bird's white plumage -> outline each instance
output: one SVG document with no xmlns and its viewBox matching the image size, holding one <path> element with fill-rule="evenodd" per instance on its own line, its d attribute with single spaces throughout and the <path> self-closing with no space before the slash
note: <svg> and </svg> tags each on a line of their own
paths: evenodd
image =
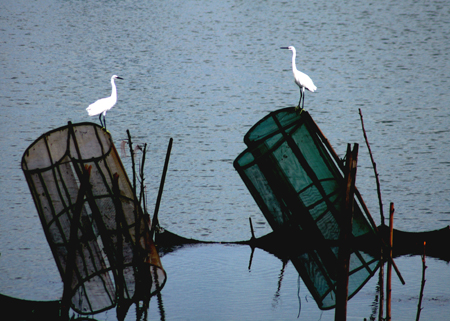
<svg viewBox="0 0 450 321">
<path fill-rule="evenodd" d="M 299 87 L 303 87 L 312 92 L 314 92 L 317 88 L 314 84 L 311 78 L 306 74 L 298 70 L 293 70 L 294 78 L 295 78 L 295 82 Z"/>
<path fill-rule="evenodd" d="M 310 91 L 313 92 L 317 90 L 317 88 L 314 84 L 311 78 L 306 74 L 298 70 L 296 66 L 296 50 L 294 46 L 290 46 L 288 47 L 283 47 L 280 49 L 287 49 L 291 51 L 292 51 L 292 68 L 294 76 L 295 83 L 299 86 L 300 90 L 300 99 L 298 107 L 299 107 L 303 97 L 303 105 L 304 103 L 304 92 L 305 88 Z"/>
<path fill-rule="evenodd" d="M 116 104 L 117 100 L 116 94 L 115 96 L 112 96 L 100 99 L 93 103 L 89 105 L 90 106 L 86 109 L 88 112 L 89 116 L 94 116 L 106 111 L 110 109 Z"/>
<path fill-rule="evenodd" d="M 106 127 L 106 121 L 105 121 L 106 113 L 109 110 L 116 104 L 117 100 L 117 93 L 116 86 L 114 80 L 117 79 L 124 79 L 116 75 L 111 76 L 111 83 L 112 89 L 111 96 L 97 100 L 97 101 L 89 105 L 86 109 L 88 113 L 89 116 L 93 116 L 101 114 L 99 118 L 102 125 L 103 126 L 102 120 L 101 118 L 103 115 L 104 124 L 105 129 Z"/>
</svg>

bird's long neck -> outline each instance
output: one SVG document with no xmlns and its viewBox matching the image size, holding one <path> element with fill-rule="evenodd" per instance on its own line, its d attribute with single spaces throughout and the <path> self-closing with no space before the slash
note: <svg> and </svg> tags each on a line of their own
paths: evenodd
<svg viewBox="0 0 450 321">
<path fill-rule="evenodd" d="M 295 49 L 293 50 L 292 51 L 292 69 L 293 71 L 297 69 L 296 66 L 296 53 Z"/>
<path fill-rule="evenodd" d="M 111 97 L 115 100 L 117 100 L 117 93 L 116 86 L 114 80 L 115 79 L 111 79 L 111 83 L 112 87 Z"/>
</svg>

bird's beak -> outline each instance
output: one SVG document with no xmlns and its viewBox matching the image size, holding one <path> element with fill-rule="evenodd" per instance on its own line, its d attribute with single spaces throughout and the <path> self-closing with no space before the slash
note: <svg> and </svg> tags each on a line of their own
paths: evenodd
<svg viewBox="0 0 450 321">
<path fill-rule="evenodd" d="M 287 47 L 280 47 L 280 49 L 290 49 Z"/>
<path fill-rule="evenodd" d="M 123 80 L 123 78 L 122 77 L 118 77 L 115 79 L 119 79 Z"/>
</svg>

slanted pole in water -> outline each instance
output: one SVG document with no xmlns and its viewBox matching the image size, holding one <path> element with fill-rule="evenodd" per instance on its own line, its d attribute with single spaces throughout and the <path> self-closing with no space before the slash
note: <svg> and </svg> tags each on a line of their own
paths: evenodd
<svg viewBox="0 0 450 321">
<path fill-rule="evenodd" d="M 173 138 L 170 138 L 168 146 L 166 155 L 165 162 L 162 175 L 159 189 L 153 218 L 150 236 L 151 236 L 152 239 L 157 225 L 158 226 L 159 225 L 158 220 L 158 213 L 162 195 L 166 176 L 167 171 L 170 157 L 171 150 L 172 148 Z"/>
<path fill-rule="evenodd" d="M 389 230 L 389 250 L 388 255 L 389 259 L 387 265 L 386 296 L 386 316 L 385 320 L 390 321 L 391 319 L 391 286 L 392 264 L 392 259 L 393 237 L 393 226 L 394 208 L 394 204 L 390 202 L 390 216 L 389 221 L 390 219 Z"/>
<path fill-rule="evenodd" d="M 353 210 L 357 164 L 358 144 L 354 144 L 353 152 L 348 144 L 346 157 L 347 161 L 344 182 L 345 186 L 345 190 L 343 218 L 343 223 L 341 226 L 340 242 L 338 258 L 339 260 L 339 266 L 337 270 L 337 281 L 336 300 L 335 321 L 341 321 L 346 320 L 347 312 L 348 287 L 350 256 L 351 252 L 350 247 L 350 237 L 352 232 Z"/>
<path fill-rule="evenodd" d="M 380 186 L 379 177 L 376 167 L 376 164 L 374 160 L 369 142 L 367 136 L 364 125 L 363 116 L 360 108 L 359 110 L 360 118 L 364 137 L 365 139 L 366 145 L 368 149 L 370 157 L 373 167 L 376 180 L 378 198 L 379 202 L 380 216 L 381 220 L 381 224 L 384 225 L 385 224 L 385 220 L 383 210 L 383 205 L 381 195 L 381 190 Z"/>
</svg>

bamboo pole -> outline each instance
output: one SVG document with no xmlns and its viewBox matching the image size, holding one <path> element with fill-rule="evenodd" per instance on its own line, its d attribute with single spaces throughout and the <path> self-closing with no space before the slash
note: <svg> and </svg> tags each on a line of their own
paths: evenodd
<svg viewBox="0 0 450 321">
<path fill-rule="evenodd" d="M 363 133 L 370 157 L 373 167 L 376 180 L 378 198 L 379 200 L 380 216 L 381 220 L 381 224 L 384 225 L 385 218 L 384 217 L 382 200 L 381 195 L 381 191 L 380 187 L 379 176 L 376 168 L 376 164 L 373 157 L 366 133 L 362 114 L 361 109 L 359 109 L 359 111 L 362 127 Z"/>
<path fill-rule="evenodd" d="M 379 321 L 383 321 L 384 319 L 384 254 L 383 247 L 381 247 L 381 256 L 380 261 L 381 261 L 379 278 L 379 282 L 380 288 L 379 287 L 380 292 L 379 303 L 379 310 L 378 319 Z"/>
<path fill-rule="evenodd" d="M 170 138 L 168 146 L 166 155 L 165 162 L 162 175 L 159 189 L 153 218 L 151 226 L 151 233 L 150 235 L 152 239 L 155 231 L 155 227 L 159 225 L 158 220 L 158 216 L 159 208 L 162 196 L 165 180 L 166 175 L 168 167 L 173 140 L 173 138 Z"/>
<path fill-rule="evenodd" d="M 146 213 L 145 194 L 145 186 L 144 182 L 145 182 L 144 168 L 146 157 L 146 149 L 147 145 L 145 142 L 142 152 L 142 160 L 139 171 L 140 185 L 139 201 L 138 202 L 142 207 L 144 213 Z"/>
<path fill-rule="evenodd" d="M 340 243 L 338 257 L 339 263 L 337 275 L 336 300 L 335 321 L 345 321 L 347 316 L 348 285 L 350 256 L 350 246 L 349 242 L 352 231 L 353 211 L 355 184 L 357 165 L 358 144 L 355 144 L 352 152 L 349 143 L 347 149 L 346 164 L 345 183 L 344 215 L 343 223 L 341 227 Z"/>
<path fill-rule="evenodd" d="M 144 168 L 146 157 L 146 149 L 147 145 L 145 142 L 143 150 L 140 148 L 142 151 L 142 160 L 140 165 L 139 174 L 140 186 L 139 199 L 136 194 L 134 198 L 138 198 L 137 205 L 138 203 L 138 205 L 135 209 L 136 212 L 135 229 L 136 240 L 139 240 L 141 237 L 141 220 L 139 216 L 137 214 L 139 210 L 139 206 L 142 211 L 142 213 L 146 216 L 147 212 L 145 201 L 145 181 Z"/>
<path fill-rule="evenodd" d="M 251 241 L 255 240 L 255 235 L 254 231 L 251 217 L 249 217 L 249 220 L 251 232 Z"/>
<path fill-rule="evenodd" d="M 136 196 L 136 173 L 134 156 L 134 152 L 133 152 L 131 136 L 129 130 L 127 129 L 128 142 L 129 144 L 130 154 L 132 162 L 132 175 L 133 173 L 132 186 L 134 195 Z"/>
<path fill-rule="evenodd" d="M 391 290 L 392 268 L 392 259 L 393 237 L 393 227 L 394 209 L 394 205 L 391 201 L 390 205 L 389 228 L 389 251 L 388 255 L 390 259 L 388 261 L 387 268 L 386 291 L 386 321 L 390 321 L 391 319 Z"/>
</svg>

